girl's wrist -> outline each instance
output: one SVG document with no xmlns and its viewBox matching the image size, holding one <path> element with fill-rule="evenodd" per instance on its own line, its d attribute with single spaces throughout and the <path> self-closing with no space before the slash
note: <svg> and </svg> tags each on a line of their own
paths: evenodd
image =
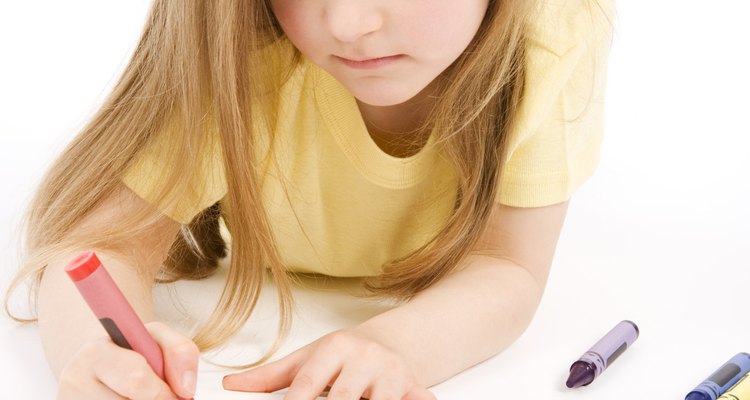
<svg viewBox="0 0 750 400">
<path fill-rule="evenodd" d="M 403 362 L 412 373 L 416 381 L 424 387 L 428 387 L 435 383 L 430 377 L 430 360 L 426 360 L 419 356 L 425 352 L 419 350 L 419 343 L 414 339 L 425 336 L 411 332 L 404 333 L 404 329 L 403 324 L 398 324 L 396 321 L 390 320 L 387 312 L 370 319 L 358 325 L 347 329 L 353 333 L 366 337 L 391 352 L 399 356 Z"/>
</svg>

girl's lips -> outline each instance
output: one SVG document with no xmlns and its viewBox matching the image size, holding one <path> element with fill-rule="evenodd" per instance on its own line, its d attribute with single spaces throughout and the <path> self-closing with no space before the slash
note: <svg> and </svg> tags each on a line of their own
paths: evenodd
<svg viewBox="0 0 750 400">
<path fill-rule="evenodd" d="M 338 60 L 348 67 L 355 69 L 373 69 L 382 67 L 390 64 L 404 57 L 404 55 L 400 54 L 396 55 L 359 60 L 355 60 L 333 55 L 335 56 L 333 57 Z"/>
</svg>

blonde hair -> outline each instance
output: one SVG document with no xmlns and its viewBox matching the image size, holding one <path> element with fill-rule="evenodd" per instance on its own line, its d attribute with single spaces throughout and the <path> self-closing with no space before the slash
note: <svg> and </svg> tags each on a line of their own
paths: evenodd
<svg viewBox="0 0 750 400">
<path fill-rule="evenodd" d="M 228 189 L 226 197 L 184 226 L 164 264 L 165 279 L 199 279 L 214 273 L 218 259 L 226 254 L 217 221 L 222 215 L 233 238 L 226 285 L 212 315 L 193 337 L 201 351 L 217 347 L 237 332 L 252 313 L 268 269 L 278 289 L 280 308 L 279 341 L 257 364 L 268 358 L 289 331 L 291 303 L 290 281 L 278 255 L 260 194 L 253 128 L 260 122 L 247 119 L 251 107 L 271 107 L 277 88 L 268 88 L 268 70 L 254 54 L 282 35 L 266 1 L 228 0 L 156 0 L 130 63 L 100 110 L 54 163 L 35 195 L 25 222 L 27 227 L 25 260 L 4 299 L 7 314 L 9 293 L 30 276 L 36 290 L 47 265 L 62 254 L 85 247 L 117 249 L 115 243 L 152 227 L 161 216 L 158 210 L 175 204 L 188 188 L 189 176 L 178 173 L 196 168 L 197 158 L 207 146 L 205 127 L 213 123 L 219 133 Z M 490 0 L 486 16 L 476 36 L 462 56 L 444 73 L 436 104 L 426 123 L 455 169 L 458 180 L 458 194 L 452 215 L 442 231 L 412 254 L 385 264 L 381 275 L 364 282 L 373 295 L 408 299 L 450 273 L 481 235 L 495 200 L 505 140 L 513 126 L 523 91 L 527 23 L 537 10 L 531 0 Z M 124 172 L 166 126 L 177 126 L 180 140 L 170 141 L 169 164 L 174 166 L 164 186 L 155 195 L 155 208 L 128 217 L 119 224 L 101 231 L 70 230 L 116 188 Z M 286 63 L 291 71 L 297 54 Z M 272 127 L 273 121 L 259 121 Z"/>
</svg>

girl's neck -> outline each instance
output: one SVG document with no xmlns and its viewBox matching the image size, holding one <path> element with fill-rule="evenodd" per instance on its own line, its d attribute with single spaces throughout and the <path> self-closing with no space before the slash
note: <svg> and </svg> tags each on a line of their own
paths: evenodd
<svg viewBox="0 0 750 400">
<path fill-rule="evenodd" d="M 430 137 L 430 130 L 424 128 L 424 123 L 435 101 L 432 95 L 433 89 L 431 84 L 415 96 L 403 103 L 389 106 L 375 106 L 356 101 L 370 136 L 380 149 L 392 156 L 402 158 L 411 156 L 420 151 Z"/>
</svg>

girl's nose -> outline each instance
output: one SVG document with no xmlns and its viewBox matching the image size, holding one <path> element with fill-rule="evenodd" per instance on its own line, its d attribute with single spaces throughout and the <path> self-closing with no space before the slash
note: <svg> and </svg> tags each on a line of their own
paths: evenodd
<svg viewBox="0 0 750 400">
<path fill-rule="evenodd" d="M 382 27 L 383 19 L 381 13 L 372 1 L 362 0 L 333 0 L 328 2 L 327 6 L 324 12 L 324 22 L 328 30 L 334 38 L 342 42 L 354 42 L 366 35 L 377 31 Z"/>
</svg>

